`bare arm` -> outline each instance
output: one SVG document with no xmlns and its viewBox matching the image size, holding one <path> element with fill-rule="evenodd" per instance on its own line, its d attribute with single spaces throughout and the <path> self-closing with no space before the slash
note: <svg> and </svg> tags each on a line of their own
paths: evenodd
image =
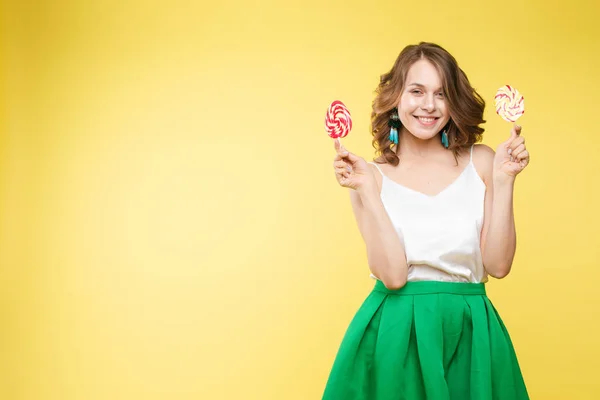
<svg viewBox="0 0 600 400">
<path fill-rule="evenodd" d="M 511 182 L 501 182 L 494 179 L 493 186 L 494 192 L 489 230 L 483 255 L 484 264 L 489 274 L 497 278 L 503 278 L 510 272 L 516 249 L 516 233 L 513 208 L 513 198 L 514 180 Z"/>
<path fill-rule="evenodd" d="M 503 278 L 510 272 L 516 249 L 516 233 L 513 209 L 513 195 L 514 181 L 509 183 L 494 181 L 491 173 L 485 177 L 486 188 L 486 198 L 485 203 L 484 226 L 482 231 L 481 246 L 483 263 L 486 270 L 490 275 L 496 278 Z M 490 172 L 493 159 L 493 150 L 489 149 L 492 154 L 490 161 Z"/>
<path fill-rule="evenodd" d="M 371 272 L 382 281 L 387 288 L 396 289 L 405 285 L 407 278 L 407 264 L 404 246 L 397 233 L 383 205 L 380 195 L 380 190 L 374 180 L 373 184 L 365 185 L 358 190 L 350 190 L 350 197 L 352 206 L 359 230 L 366 246 L 368 261 Z"/>
<path fill-rule="evenodd" d="M 334 167 L 338 183 L 342 186 L 350 189 L 351 204 L 359 230 L 366 246 L 368 261 L 371 272 L 384 283 L 387 288 L 396 289 L 404 286 L 407 280 L 407 265 L 404 247 L 383 205 L 380 195 L 380 174 L 376 175 L 373 170 L 364 159 L 349 152 L 341 146 L 339 142 L 335 140 L 334 145 L 337 153 L 334 159 Z"/>
<path fill-rule="evenodd" d="M 487 187 L 486 192 L 484 226 L 482 230 L 481 245 L 483 263 L 487 272 L 493 277 L 502 278 L 510 273 L 516 250 L 516 232 L 513 202 L 515 176 L 528 164 L 528 152 L 526 162 L 518 166 L 510 160 L 510 156 L 506 154 L 506 147 L 517 148 L 523 142 L 514 132 L 510 140 L 500 145 L 499 150 L 502 154 L 497 154 L 489 147 L 482 145 L 476 146 L 478 150 L 478 157 L 484 173 L 484 181 Z M 503 172 L 504 170 L 518 171 L 512 176 Z M 525 157 L 525 152 L 520 157 Z"/>
</svg>

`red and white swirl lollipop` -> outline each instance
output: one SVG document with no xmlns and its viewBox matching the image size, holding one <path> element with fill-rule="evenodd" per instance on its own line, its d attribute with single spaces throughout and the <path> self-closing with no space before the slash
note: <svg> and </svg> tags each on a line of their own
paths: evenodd
<svg viewBox="0 0 600 400">
<path fill-rule="evenodd" d="M 500 88 L 499 88 L 495 96 L 496 111 L 498 115 L 508 122 L 514 122 L 524 114 L 524 98 L 516 88 L 506 85 Z"/>
<path fill-rule="evenodd" d="M 325 120 L 325 127 L 329 137 L 339 140 L 341 138 L 346 137 L 352 128 L 352 119 L 349 111 L 341 101 L 337 100 L 332 102 L 328 108 Z"/>
</svg>

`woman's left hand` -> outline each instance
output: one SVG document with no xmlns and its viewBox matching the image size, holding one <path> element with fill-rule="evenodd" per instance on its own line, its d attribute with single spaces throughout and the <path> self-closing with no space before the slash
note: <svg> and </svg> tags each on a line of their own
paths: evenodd
<svg viewBox="0 0 600 400">
<path fill-rule="evenodd" d="M 528 151 L 525 146 L 525 139 L 520 135 L 522 129 L 519 125 L 514 125 L 511 131 L 511 137 L 506 141 L 500 144 L 497 149 L 494 160 L 494 178 L 507 179 L 513 179 L 526 168 L 530 160 L 530 156 Z"/>
</svg>

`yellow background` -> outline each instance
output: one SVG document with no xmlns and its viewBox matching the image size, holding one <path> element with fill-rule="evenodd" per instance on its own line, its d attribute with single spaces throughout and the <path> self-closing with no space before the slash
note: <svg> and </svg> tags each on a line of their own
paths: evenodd
<svg viewBox="0 0 600 400">
<path fill-rule="evenodd" d="M 0 179 L 0 398 L 10 400 L 183 399 L 319 399 L 345 327 L 371 288 L 363 245 L 353 219 L 346 191 L 337 186 L 332 171 L 333 146 L 322 127 L 326 107 L 333 99 L 342 99 L 353 112 L 354 130 L 343 142 L 351 150 L 369 159 L 373 156 L 368 129 L 371 100 L 380 75 L 388 70 L 403 46 L 423 40 L 438 42 L 453 54 L 487 102 L 484 142 L 494 148 L 509 136 L 510 125 L 495 115 L 492 105 L 497 87 L 514 84 L 526 97 L 527 112 L 520 121 L 531 153 L 532 164 L 517 180 L 515 200 L 519 247 L 511 276 L 489 284 L 489 294 L 511 331 L 532 399 L 597 399 L 600 392 L 599 265 L 598 122 L 600 31 L 595 1 L 527 1 L 510 9 L 501 2 L 475 1 L 434 2 L 302 1 L 43 1 L 6 1 L 2 8 Z"/>
</svg>

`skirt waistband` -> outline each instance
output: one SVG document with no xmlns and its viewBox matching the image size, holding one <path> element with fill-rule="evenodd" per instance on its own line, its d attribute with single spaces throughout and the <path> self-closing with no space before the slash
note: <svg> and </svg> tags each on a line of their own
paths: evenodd
<svg viewBox="0 0 600 400">
<path fill-rule="evenodd" d="M 463 295 L 486 295 L 485 283 L 442 282 L 440 281 L 423 281 L 407 282 L 402 288 L 394 290 L 386 288 L 382 281 L 381 283 L 378 279 L 373 290 L 376 291 L 392 295 L 412 295 L 435 294 L 441 293 Z"/>
</svg>

